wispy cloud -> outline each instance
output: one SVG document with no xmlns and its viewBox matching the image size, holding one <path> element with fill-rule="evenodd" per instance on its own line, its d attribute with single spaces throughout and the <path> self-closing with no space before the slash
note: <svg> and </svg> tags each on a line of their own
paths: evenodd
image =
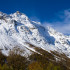
<svg viewBox="0 0 70 70">
<path fill-rule="evenodd" d="M 30 19 L 34 21 L 40 21 L 40 19 L 35 16 L 31 16 Z"/>
<path fill-rule="evenodd" d="M 70 9 L 64 11 L 59 14 L 56 15 L 59 16 L 57 20 L 55 21 L 54 22 L 54 18 L 52 22 L 44 22 L 44 25 L 47 25 L 52 27 L 58 31 L 63 33 L 66 34 L 70 34 Z"/>
</svg>

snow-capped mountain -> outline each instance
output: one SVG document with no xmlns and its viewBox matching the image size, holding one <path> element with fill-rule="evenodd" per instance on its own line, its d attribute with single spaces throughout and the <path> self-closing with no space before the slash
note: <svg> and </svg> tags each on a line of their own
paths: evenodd
<svg viewBox="0 0 70 70">
<path fill-rule="evenodd" d="M 40 22 L 31 21 L 26 15 L 17 11 L 18 12 L 8 15 L 4 13 L 0 12 L 0 49 L 4 54 L 8 55 L 8 52 L 12 49 L 16 47 L 18 47 L 24 50 L 25 50 L 25 55 L 30 54 L 31 54 L 31 51 L 36 52 L 37 52 L 34 48 L 30 47 L 29 43 L 30 44 L 31 44 L 35 46 L 36 47 L 42 48 L 43 49 L 49 52 L 52 51 L 56 51 L 60 53 L 64 53 L 68 56 L 70 56 L 70 36 L 63 35 L 63 34 L 58 32 L 52 28 L 47 26 L 47 27 L 46 29 L 43 25 L 42 26 Z"/>
</svg>

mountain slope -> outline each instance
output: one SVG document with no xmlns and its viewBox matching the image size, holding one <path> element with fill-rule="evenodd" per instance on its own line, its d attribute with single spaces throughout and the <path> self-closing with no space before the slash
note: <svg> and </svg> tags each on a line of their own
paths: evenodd
<svg viewBox="0 0 70 70">
<path fill-rule="evenodd" d="M 30 47 L 30 44 L 35 46 L 36 47 L 41 48 L 49 52 L 52 51 L 56 51 L 60 53 L 64 53 L 68 56 L 70 56 L 70 52 L 69 54 L 70 48 L 70 37 L 68 36 L 66 36 L 60 33 L 55 31 L 54 29 L 49 27 L 45 28 L 46 27 L 42 26 L 40 22 L 31 21 L 26 15 L 17 11 L 18 12 L 8 15 L 4 13 L 0 12 L 0 50 L 2 50 L 2 52 L 6 55 L 8 55 L 8 52 L 12 49 L 16 47 L 20 48 L 24 50 L 25 50 L 25 54 L 23 55 L 31 54 L 33 52 L 39 53 L 33 48 L 35 47 Z"/>
</svg>

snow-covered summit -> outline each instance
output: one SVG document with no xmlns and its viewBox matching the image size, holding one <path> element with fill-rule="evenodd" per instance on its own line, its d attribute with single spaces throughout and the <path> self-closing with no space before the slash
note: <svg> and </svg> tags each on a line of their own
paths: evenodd
<svg viewBox="0 0 70 70">
<path fill-rule="evenodd" d="M 3 53 L 7 55 L 8 55 L 9 50 L 13 49 L 14 47 L 18 47 L 25 50 L 25 56 L 28 52 L 28 54 L 31 54 L 31 51 L 36 52 L 35 49 L 30 47 L 29 44 L 31 44 L 37 47 L 39 47 L 50 52 L 51 51 L 55 51 L 53 50 L 64 53 L 68 56 L 70 55 L 70 37 L 68 36 L 63 35 L 63 34 L 58 32 L 52 28 L 50 27 L 44 28 L 46 27 L 42 26 L 40 22 L 32 21 L 24 14 L 19 12 L 18 10 L 17 12 L 12 14 L 8 15 L 4 13 L 0 12 L 0 51 L 1 49 Z"/>
</svg>

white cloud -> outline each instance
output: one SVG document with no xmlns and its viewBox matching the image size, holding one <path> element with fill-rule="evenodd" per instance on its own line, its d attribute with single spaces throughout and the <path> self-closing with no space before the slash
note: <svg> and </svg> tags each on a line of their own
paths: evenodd
<svg viewBox="0 0 70 70">
<path fill-rule="evenodd" d="M 52 27 L 58 31 L 63 33 L 66 34 L 70 34 L 70 9 L 68 10 L 63 11 L 65 12 L 60 12 L 62 13 L 58 15 L 61 20 L 61 22 L 58 18 L 55 22 L 53 18 L 53 21 L 49 23 L 47 22 L 44 23 L 44 25 L 52 26 Z"/>
</svg>

